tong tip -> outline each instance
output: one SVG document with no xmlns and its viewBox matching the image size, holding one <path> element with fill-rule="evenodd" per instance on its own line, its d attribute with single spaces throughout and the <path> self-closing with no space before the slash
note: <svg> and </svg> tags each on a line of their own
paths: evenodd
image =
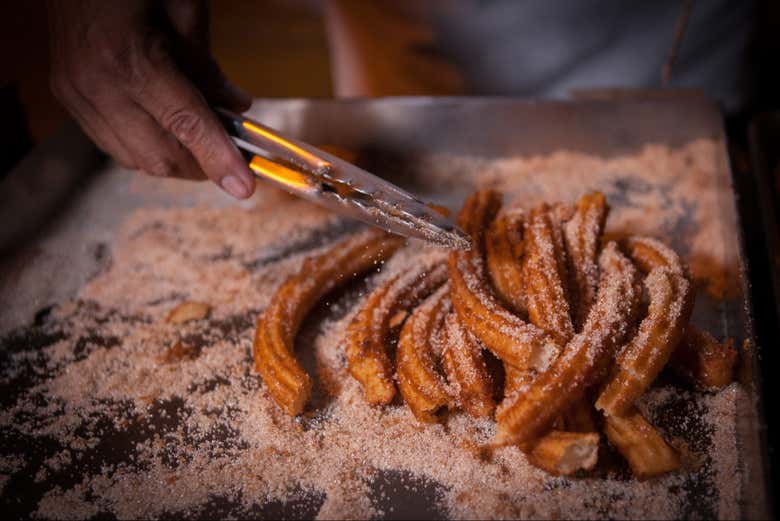
<svg viewBox="0 0 780 521">
<path fill-rule="evenodd" d="M 418 228 L 417 230 L 422 239 L 448 249 L 468 251 L 472 248 L 471 241 L 468 235 L 464 233 L 461 229 L 454 225 L 444 227 L 440 225 L 435 228 Z"/>
</svg>

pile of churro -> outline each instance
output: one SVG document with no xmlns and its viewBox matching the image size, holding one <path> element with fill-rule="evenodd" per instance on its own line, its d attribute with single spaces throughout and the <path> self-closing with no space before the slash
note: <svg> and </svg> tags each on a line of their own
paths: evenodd
<svg viewBox="0 0 780 521">
<path fill-rule="evenodd" d="M 490 448 L 512 444 L 522 449 L 530 463 L 558 476 L 590 471 L 597 465 L 600 445 L 607 443 L 623 456 L 637 479 L 646 479 L 682 468 L 680 452 L 634 406 L 665 368 L 696 389 L 716 389 L 731 383 L 738 351 L 689 324 L 695 293 L 688 270 L 675 252 L 657 239 L 633 236 L 608 238 L 603 234 L 609 210 L 605 197 L 599 192 L 584 195 L 574 204 L 543 204 L 533 208 L 503 207 L 501 193 L 483 189 L 467 199 L 457 221 L 472 240 L 471 250 L 454 252 L 383 281 L 369 294 L 355 314 L 346 333 L 345 352 L 350 374 L 361 384 L 368 403 L 380 407 L 403 401 L 420 422 L 446 421 L 447 414 L 460 411 L 475 417 L 495 419 L 496 430 Z M 310 309 L 335 287 L 376 269 L 405 243 L 401 238 L 371 229 L 343 239 L 325 252 L 307 259 L 300 270 L 282 283 L 258 321 L 254 345 L 254 362 L 268 392 L 286 414 L 302 414 L 312 392 L 312 381 L 292 351 L 297 330 Z"/>
</svg>

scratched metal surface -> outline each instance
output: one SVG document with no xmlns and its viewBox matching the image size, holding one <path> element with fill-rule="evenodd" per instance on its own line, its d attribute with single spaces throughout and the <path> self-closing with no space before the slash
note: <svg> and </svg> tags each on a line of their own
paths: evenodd
<svg viewBox="0 0 780 521">
<path fill-rule="evenodd" d="M 359 151 L 362 166 L 418 192 L 426 190 L 424 172 L 415 171 L 415 156 L 454 153 L 491 159 L 553 152 L 562 148 L 607 157 L 635 152 L 647 142 L 679 146 L 699 137 L 719 141 L 726 156 L 720 113 L 715 106 L 703 99 L 533 102 L 508 99 L 420 98 L 340 101 L 320 100 L 257 100 L 252 109 L 253 117 L 298 138 L 315 143 L 328 143 Z M 8 352 L 39 349 L 61 338 L 45 317 L 52 305 L 74 297 L 81 286 L 103 268 L 117 226 L 134 208 L 197 204 L 230 204 L 229 200 L 207 185 L 191 185 L 175 192 L 140 188 L 128 174 L 109 164 L 94 168 L 94 157 L 76 150 L 89 144 L 70 135 L 67 145 L 48 144 L 9 177 L 11 183 L 25 176 L 42 176 L 61 175 L 64 163 L 80 189 L 34 232 L 0 261 L 0 358 L 5 364 Z M 10 512 L 21 516 L 32 512 L 42 494 L 52 486 L 78 482 L 85 471 L 130 455 L 136 432 L 111 433 L 85 458 L 45 482 L 34 482 L 35 468 L 58 449 L 45 439 L 29 440 L 4 427 L 0 435 L 0 456 L 25 453 L 28 465 L 6 482 L 0 502 Z M 743 517 L 763 517 L 768 514 L 764 483 L 762 421 L 757 411 L 749 406 L 740 420 L 740 461 L 753 477 L 742 505 Z M 437 490 L 429 484 L 418 484 L 414 493 L 405 477 L 386 472 L 379 477 L 374 487 L 385 492 L 381 507 L 394 506 L 393 517 L 439 517 L 443 514 L 431 506 Z M 752 337 L 750 305 L 742 293 L 733 299 L 699 306 L 697 321 L 710 327 L 717 336 Z M 713 174 L 712 180 L 717 186 L 729 244 L 738 244 L 740 236 L 728 166 Z M 312 517 L 311 501 L 298 504 L 270 504 L 251 512 L 256 517 Z M 685 495 L 689 517 L 710 517 L 713 512 L 706 481 L 702 489 Z M 22 389 L 46 376 L 22 371 L 20 378 L 2 385 L 0 401 L 7 408 Z M 206 328 L 224 336 L 247 333 L 251 328 L 253 312 L 226 323 L 208 323 Z M 463 187 L 454 186 L 428 196 L 456 207 L 466 194 Z M 218 499 L 200 514 L 208 517 L 230 514 L 236 505 Z M 339 232 L 296 245 L 297 250 L 310 249 L 337 236 Z M 745 384 L 755 393 L 752 358 L 741 375 Z M 609 199 L 619 201 L 633 186 L 616 187 Z M 669 410 L 669 424 L 687 411 Z M 17 214 L 20 224 L 32 222 L 19 209 Z M 56 156 L 57 171 L 46 170 Z M 163 421 L 153 413 L 150 421 Z"/>
</svg>

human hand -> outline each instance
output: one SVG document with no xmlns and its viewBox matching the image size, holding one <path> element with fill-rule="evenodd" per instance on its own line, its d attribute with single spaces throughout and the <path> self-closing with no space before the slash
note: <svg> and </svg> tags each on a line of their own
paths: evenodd
<svg viewBox="0 0 780 521">
<path fill-rule="evenodd" d="M 211 55 L 208 43 L 208 13 L 206 0 L 124 0 L 120 2 L 106 2 L 102 0 L 49 0 L 48 5 L 52 57 L 51 86 L 55 95 L 97 145 L 124 167 L 141 169 L 154 176 L 211 180 L 234 197 L 247 198 L 254 192 L 254 177 L 208 105 L 212 103 L 241 113 L 251 106 L 251 98 L 229 83 Z"/>
</svg>

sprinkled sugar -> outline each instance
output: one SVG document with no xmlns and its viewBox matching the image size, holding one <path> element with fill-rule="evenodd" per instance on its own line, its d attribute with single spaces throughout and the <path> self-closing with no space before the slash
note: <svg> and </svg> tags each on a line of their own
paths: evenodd
<svg viewBox="0 0 780 521">
<path fill-rule="evenodd" d="M 9 354 L 2 370 L 3 389 L 9 389 L 0 418 L 3 437 L 31 447 L 15 456 L 4 449 L 0 458 L 0 485 L 5 491 L 36 490 L 37 516 L 64 520 L 106 513 L 121 518 L 233 515 L 345 518 L 400 515 L 404 506 L 398 494 L 414 497 L 423 513 L 455 518 L 622 517 L 737 517 L 742 493 L 735 430 L 736 405 L 745 393 L 736 383 L 717 394 L 692 393 L 666 385 L 655 388 L 642 399 L 641 408 L 677 444 L 692 453 L 687 471 L 640 483 L 631 478 L 623 463 L 607 451 L 595 474 L 579 478 L 555 478 L 529 465 L 516 447 L 500 448 L 487 461 L 478 447 L 494 436 L 494 423 L 451 413 L 443 424 L 423 425 L 402 404 L 377 409 L 364 404 L 361 388 L 346 372 L 343 335 L 356 307 L 375 284 L 403 271 L 412 262 L 432 262 L 442 253 L 413 242 L 366 280 L 333 294 L 306 320 L 295 351 L 315 378 L 315 397 L 305 416 L 289 419 L 273 403 L 252 368 L 251 347 L 255 319 L 285 275 L 298 268 L 305 253 L 312 253 L 352 226 L 302 202 L 281 198 L 275 207 L 234 208 L 144 209 L 129 217 L 115 241 L 110 268 L 85 285 L 76 301 L 59 304 L 27 337 L 8 334 L 1 339 Z M 433 183 L 446 184 L 459 174 L 465 187 L 490 182 L 527 209 L 541 200 L 571 202 L 584 191 L 603 189 L 613 207 L 607 232 L 631 231 L 674 238 L 696 277 L 713 296 L 729 295 L 734 278 L 736 245 L 723 244 L 716 196 L 707 187 L 705 173 L 713 170 L 717 147 L 709 141 L 697 141 L 679 149 L 649 146 L 636 155 L 606 160 L 564 151 L 549 156 L 491 161 L 446 157 L 423 158 L 419 167 Z M 187 299 L 208 302 L 213 308 L 210 318 L 175 326 L 164 321 L 166 312 Z M 178 360 L 165 355 L 176 341 L 193 348 Z"/>
</svg>

